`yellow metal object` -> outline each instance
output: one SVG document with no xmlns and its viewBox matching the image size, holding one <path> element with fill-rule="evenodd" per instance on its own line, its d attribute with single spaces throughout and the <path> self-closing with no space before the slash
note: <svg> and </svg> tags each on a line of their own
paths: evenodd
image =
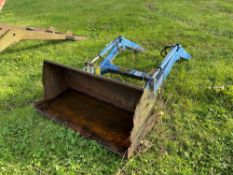
<svg viewBox="0 0 233 175">
<path fill-rule="evenodd" d="M 101 74 L 100 67 L 96 67 L 96 71 L 95 69 L 96 72 L 94 72 L 98 75 L 100 75 Z"/>
<path fill-rule="evenodd" d="M 19 27 L 11 26 L 3 24 L 0 24 L 0 52 L 1 52 L 11 45 L 15 44 L 20 41 L 25 40 L 67 40 L 76 41 L 85 40 L 86 38 L 87 37 L 80 36 L 76 36 L 69 32 L 65 33 L 58 32 L 56 31 L 52 28 L 47 29 L 28 27 Z"/>
</svg>

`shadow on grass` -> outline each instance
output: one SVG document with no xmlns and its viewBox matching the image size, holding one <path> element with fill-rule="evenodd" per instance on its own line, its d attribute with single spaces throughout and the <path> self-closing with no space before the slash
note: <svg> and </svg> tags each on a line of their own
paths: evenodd
<svg viewBox="0 0 233 175">
<path fill-rule="evenodd" d="M 69 41 L 65 40 L 63 41 L 48 41 L 43 43 L 39 43 L 34 45 L 26 46 L 28 47 L 14 48 L 13 49 L 11 48 L 15 46 L 13 45 L 12 45 L 7 48 L 2 52 L 1 51 L 1 55 L 9 54 L 13 54 L 28 50 L 31 50 L 40 49 L 40 48 L 52 45 L 56 45 L 66 42 L 72 42 L 74 41 Z"/>
<path fill-rule="evenodd" d="M 102 147 L 94 141 L 86 139 L 75 132 L 67 128 L 40 115 L 32 106 L 32 102 L 41 97 L 41 93 L 39 91 L 40 87 L 36 87 L 32 88 L 39 75 L 28 78 L 32 81 L 27 85 L 27 79 L 22 80 L 19 84 L 14 95 L 8 95 L 4 98 L 1 98 L 0 102 L 4 102 L 0 114 L 0 162 L 4 162 L 6 163 L 0 166 L 6 166 L 7 172 L 4 174 L 11 174 L 15 168 L 16 169 L 21 170 L 20 174 L 27 172 L 32 172 L 32 174 L 37 174 L 41 172 L 44 174 L 94 174 L 111 174 L 117 171 L 118 169 L 124 161 L 118 156 Z"/>
<path fill-rule="evenodd" d="M 113 153 L 105 149 L 94 141 L 86 139 L 81 136 L 77 133 L 40 115 L 31 107 L 27 107 L 14 110 L 9 112 L 0 118 L 1 123 L 0 138 L 2 137 L 3 141 L 0 145 L 2 150 L 6 150 L 4 152 L 0 152 L 0 161 L 3 160 L 11 165 L 20 164 L 21 168 L 25 168 L 27 170 L 32 169 L 33 173 L 39 170 L 47 174 L 57 174 L 61 173 L 70 174 L 74 173 L 79 174 L 111 174 L 117 171 L 121 164 L 121 158 Z"/>
</svg>

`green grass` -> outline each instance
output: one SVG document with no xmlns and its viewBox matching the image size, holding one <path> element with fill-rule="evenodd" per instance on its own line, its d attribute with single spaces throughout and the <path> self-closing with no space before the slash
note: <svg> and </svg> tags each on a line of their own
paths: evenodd
<svg viewBox="0 0 233 175">
<path fill-rule="evenodd" d="M 62 31 L 70 30 L 77 34 L 88 36 L 88 40 L 79 43 L 69 42 L 50 42 L 26 41 L 9 48 L 0 54 L 0 174 L 119 174 L 143 174 L 231 174 L 233 170 L 233 56 L 233 1 L 214 0 L 210 1 L 198 0 L 194 2 L 183 0 L 143 0 L 107 0 L 69 0 L 65 1 L 59 0 L 8 0 L 0 16 L 0 23 L 46 27 L 53 26 Z M 166 106 L 161 120 L 147 138 L 149 146 L 143 148 L 143 153 L 129 160 L 124 160 L 105 149 L 95 142 L 88 140 L 68 129 L 43 117 L 34 110 L 32 102 L 42 97 L 43 92 L 41 80 L 42 61 L 48 59 L 77 68 L 82 68 L 84 61 L 94 57 L 104 46 L 118 35 L 122 35 L 142 45 L 148 51 L 144 54 L 136 55 L 124 54 L 116 61 L 120 64 L 149 71 L 163 60 L 159 55 L 159 51 L 165 44 L 181 43 L 193 57 L 190 62 L 181 62 L 175 65 L 163 88 L 163 96 Z"/>
</svg>

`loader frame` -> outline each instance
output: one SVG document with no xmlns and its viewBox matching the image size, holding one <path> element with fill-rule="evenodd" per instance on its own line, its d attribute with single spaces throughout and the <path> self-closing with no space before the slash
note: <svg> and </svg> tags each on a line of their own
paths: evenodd
<svg viewBox="0 0 233 175">
<path fill-rule="evenodd" d="M 110 43 L 99 53 L 97 57 L 90 61 L 85 63 L 84 70 L 90 73 L 95 74 L 103 75 L 109 73 L 109 72 L 118 74 L 122 74 L 136 79 L 145 80 L 145 88 L 148 89 L 153 90 L 156 95 L 158 89 L 162 86 L 163 82 L 166 78 L 170 72 L 173 66 L 176 62 L 182 58 L 186 60 L 190 60 L 191 56 L 180 44 L 175 44 L 167 46 L 160 52 L 164 59 L 160 66 L 152 72 L 146 72 L 133 69 L 129 69 L 124 67 L 117 66 L 112 63 L 115 58 L 122 52 L 128 49 L 132 50 L 136 52 L 142 52 L 145 50 L 141 46 L 121 36 L 120 36 Z M 95 64 L 99 58 L 104 58 L 98 67 Z"/>
</svg>

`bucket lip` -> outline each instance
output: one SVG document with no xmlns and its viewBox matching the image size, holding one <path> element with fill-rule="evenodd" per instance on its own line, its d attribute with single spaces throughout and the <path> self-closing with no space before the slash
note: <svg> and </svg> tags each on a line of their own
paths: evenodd
<svg viewBox="0 0 233 175">
<path fill-rule="evenodd" d="M 101 79 L 108 81 L 110 81 L 117 84 L 126 86 L 130 88 L 133 88 L 142 92 L 143 94 L 144 88 L 137 86 L 133 84 L 131 84 L 127 82 L 123 82 L 113 79 L 101 76 L 94 74 L 89 73 L 85 71 L 72 67 L 69 67 L 69 66 L 58 63 L 45 59 L 43 62 L 43 64 L 48 64 L 57 66 L 77 72 L 82 73 L 86 75 L 91 76 L 96 78 Z"/>
</svg>

